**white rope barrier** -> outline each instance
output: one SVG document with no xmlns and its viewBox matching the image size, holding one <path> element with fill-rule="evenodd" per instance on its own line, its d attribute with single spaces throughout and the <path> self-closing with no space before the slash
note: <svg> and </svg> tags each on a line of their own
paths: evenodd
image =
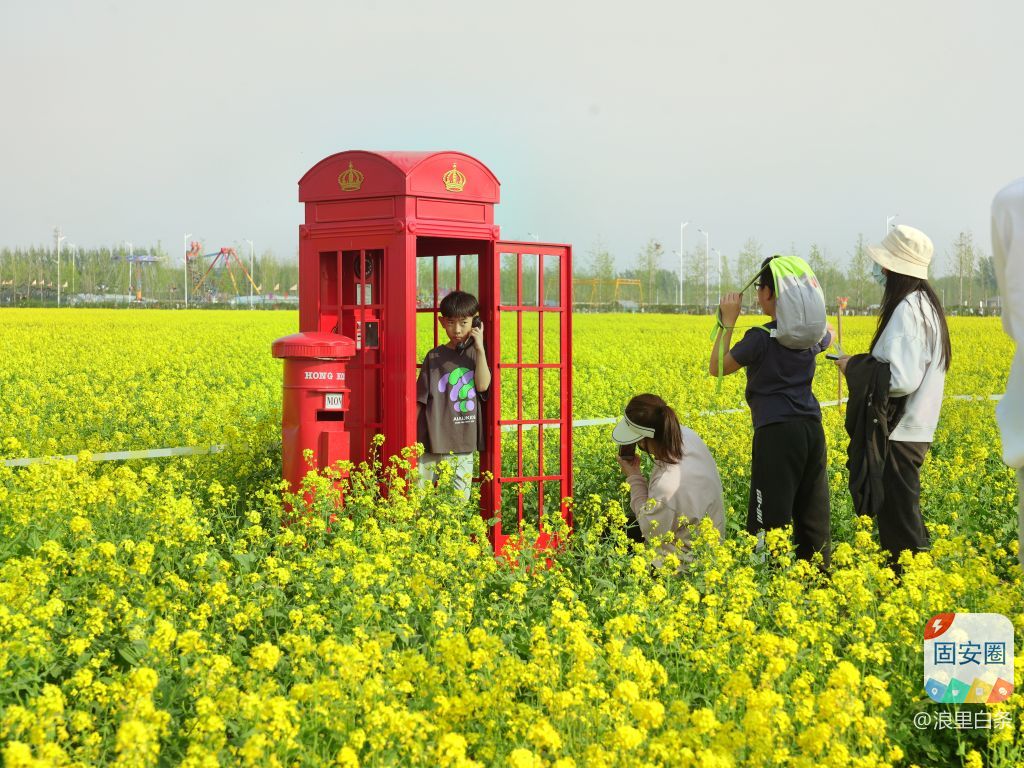
<svg viewBox="0 0 1024 768">
<path fill-rule="evenodd" d="M 193 446 L 124 451 L 89 453 L 87 459 L 94 462 L 160 458 L 179 456 L 205 455 L 223 452 L 229 447 L 225 444 L 217 444 L 208 446 Z M 79 455 L 70 455 L 7 459 L 2 463 L 8 467 L 22 467 L 46 461 L 79 461 Z M 616 424 L 620 417 L 574 420 L 571 427 L 576 428 Z M 990 395 L 951 395 L 944 399 L 966 401 L 999 401 L 1003 395 L 994 394 Z M 741 408 L 703 411 L 697 414 L 703 416 L 740 413 L 749 410 L 745 407 Z M 521 426 L 525 432 L 541 427 L 559 429 L 561 424 L 526 424 Z M 833 400 L 819 403 L 823 407 L 836 407 L 841 401 Z M 514 431 L 518 425 L 506 425 L 501 426 L 502 431 Z M 848 402 L 848 398 L 843 398 L 842 403 Z"/>
</svg>

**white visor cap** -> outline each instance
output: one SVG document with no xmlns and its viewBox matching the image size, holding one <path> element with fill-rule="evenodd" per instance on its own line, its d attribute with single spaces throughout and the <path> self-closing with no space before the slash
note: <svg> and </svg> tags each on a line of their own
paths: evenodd
<svg viewBox="0 0 1024 768">
<path fill-rule="evenodd" d="M 631 421 L 628 417 L 624 416 L 615 426 L 612 434 L 612 438 L 615 443 L 622 445 L 633 444 L 644 438 L 654 438 L 655 432 L 654 428 L 639 425 Z"/>
</svg>

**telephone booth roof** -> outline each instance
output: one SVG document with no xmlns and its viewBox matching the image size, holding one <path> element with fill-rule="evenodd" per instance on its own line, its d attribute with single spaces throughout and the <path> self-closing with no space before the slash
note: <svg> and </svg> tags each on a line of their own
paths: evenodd
<svg viewBox="0 0 1024 768">
<path fill-rule="evenodd" d="M 500 197 L 500 182 L 484 164 L 467 154 L 453 151 L 424 152 L 370 151 L 352 150 L 335 154 L 320 161 L 299 180 L 299 202 L 308 202 L 398 196 L 427 197 L 497 204 Z"/>
</svg>

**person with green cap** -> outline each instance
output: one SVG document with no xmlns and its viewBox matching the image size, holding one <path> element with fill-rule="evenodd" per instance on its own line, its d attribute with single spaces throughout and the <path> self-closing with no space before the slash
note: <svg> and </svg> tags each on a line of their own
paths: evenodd
<svg viewBox="0 0 1024 768">
<path fill-rule="evenodd" d="M 819 552 L 826 567 L 830 561 L 830 501 L 825 437 L 821 421 L 821 409 L 811 387 L 816 367 L 816 356 L 830 346 L 832 336 L 830 328 L 817 343 L 806 349 L 792 349 L 779 342 L 775 335 L 778 327 L 776 285 L 770 257 L 763 262 L 755 284 L 757 301 L 763 313 L 772 319 L 766 325 L 750 328 L 739 342 L 725 353 L 721 365 L 722 373 L 729 375 L 745 367 L 747 378 L 745 397 L 750 408 L 754 431 L 752 446 L 750 490 L 746 530 L 762 540 L 764 531 L 792 524 L 796 556 L 809 561 Z M 741 311 L 742 293 L 728 293 L 720 302 L 721 326 L 711 352 L 709 375 L 717 376 L 720 370 L 719 351 L 729 348 L 732 332 Z"/>
</svg>

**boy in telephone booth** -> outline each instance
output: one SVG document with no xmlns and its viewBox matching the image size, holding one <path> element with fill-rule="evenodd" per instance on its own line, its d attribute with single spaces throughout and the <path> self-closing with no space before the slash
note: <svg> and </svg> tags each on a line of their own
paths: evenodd
<svg viewBox="0 0 1024 768">
<path fill-rule="evenodd" d="M 483 418 L 479 409 L 492 380 L 483 341 L 483 326 L 478 316 L 479 303 L 474 295 L 462 291 L 452 291 L 441 300 L 439 321 L 449 340 L 433 349 L 425 356 L 417 382 L 417 440 L 424 445 L 424 454 L 419 458 L 420 486 L 436 481 L 439 463 L 448 462 L 454 474 L 454 485 L 469 501 L 474 470 L 474 453 L 484 448 Z"/>
</svg>

